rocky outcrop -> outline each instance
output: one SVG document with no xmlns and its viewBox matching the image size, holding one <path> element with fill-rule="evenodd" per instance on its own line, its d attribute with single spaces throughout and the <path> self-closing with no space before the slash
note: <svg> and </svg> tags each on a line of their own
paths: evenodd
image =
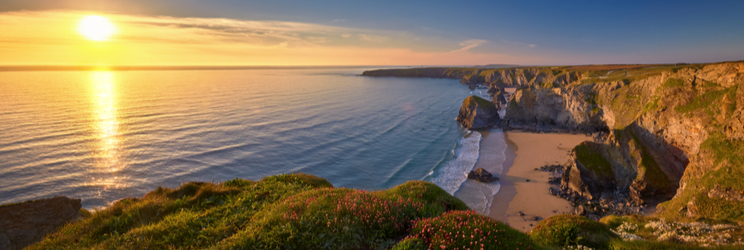
<svg viewBox="0 0 744 250">
<path fill-rule="evenodd" d="M 490 173 L 484 169 L 479 167 L 479 168 L 469 172 L 467 176 L 468 179 L 471 179 L 476 180 L 480 182 L 490 183 L 491 182 L 498 181 L 499 179 L 500 178 L 494 176 Z"/>
<path fill-rule="evenodd" d="M 500 123 L 500 118 L 498 112 L 498 110 L 494 104 L 489 101 L 477 96 L 470 96 L 464 100 L 458 115 L 457 120 L 459 122 L 465 127 L 469 129 L 477 129 L 488 128 L 496 126 Z"/>
<path fill-rule="evenodd" d="M 67 223 L 75 220 L 80 217 L 81 199 L 72 199 L 60 196 L 48 199 L 44 199 L 31 201 L 15 204 L 0 206 L 0 249 L 21 249 L 33 243 L 40 241 L 46 235 L 56 230 L 60 227 Z"/>
</svg>

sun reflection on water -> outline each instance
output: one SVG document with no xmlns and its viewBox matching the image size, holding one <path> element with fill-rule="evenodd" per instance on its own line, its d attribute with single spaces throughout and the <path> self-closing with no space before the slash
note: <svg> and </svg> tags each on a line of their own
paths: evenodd
<svg viewBox="0 0 744 250">
<path fill-rule="evenodd" d="M 94 117 L 92 127 L 95 127 L 95 137 L 99 144 L 97 150 L 95 150 L 96 168 L 93 170 L 98 178 L 94 177 L 92 185 L 105 187 L 103 189 L 112 188 L 122 188 L 126 185 L 118 176 L 123 167 L 119 160 L 119 149 L 120 145 L 119 136 L 119 123 L 117 110 L 117 106 L 116 86 L 113 72 L 107 71 L 91 71 L 89 77 L 93 96 L 93 113 Z"/>
</svg>

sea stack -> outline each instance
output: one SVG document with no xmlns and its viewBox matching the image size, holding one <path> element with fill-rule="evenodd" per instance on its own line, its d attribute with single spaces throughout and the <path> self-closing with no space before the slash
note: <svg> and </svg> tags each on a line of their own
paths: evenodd
<svg viewBox="0 0 744 250">
<path fill-rule="evenodd" d="M 464 100 L 458 115 L 457 120 L 459 122 L 465 127 L 469 129 L 481 129 L 495 126 L 501 121 L 498 112 L 498 108 L 491 102 L 475 95 L 468 97 Z"/>
</svg>

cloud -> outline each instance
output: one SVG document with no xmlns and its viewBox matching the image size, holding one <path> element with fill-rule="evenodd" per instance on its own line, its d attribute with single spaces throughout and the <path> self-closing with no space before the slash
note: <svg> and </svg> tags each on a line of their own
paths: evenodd
<svg viewBox="0 0 744 250">
<path fill-rule="evenodd" d="M 462 52 L 467 51 L 478 46 L 487 42 L 486 40 L 476 39 L 472 39 L 459 43 L 460 46 L 464 46 L 462 48 L 455 50 L 449 52 L 451 53 Z"/>
<path fill-rule="evenodd" d="M 360 39 L 370 42 L 383 42 L 388 40 L 388 37 L 384 36 L 371 35 L 365 34 L 359 34 Z"/>
<path fill-rule="evenodd" d="M 503 42 L 503 43 L 516 45 L 521 46 L 526 46 L 530 48 L 534 48 L 538 46 L 536 44 L 532 44 L 516 41 L 512 41 L 505 39 L 500 40 Z"/>
<path fill-rule="evenodd" d="M 21 11 L 17 12 L 0 12 L 0 64 L 26 65 L 30 64 L 81 65 L 99 64 L 114 65 L 421 65 L 486 64 L 496 61 L 512 63 L 524 63 L 527 58 L 482 52 L 475 53 L 471 49 L 488 42 L 485 40 L 475 39 L 459 42 L 460 48 L 451 52 L 447 45 L 455 41 L 437 37 L 423 37 L 400 31 L 351 28 L 309 23 L 278 21 L 239 20 L 220 18 L 191 18 L 94 13 L 78 11 Z M 114 23 L 118 31 L 108 42 L 99 43 L 86 40 L 76 32 L 76 26 L 81 18 L 91 14 L 104 15 Z"/>
</svg>

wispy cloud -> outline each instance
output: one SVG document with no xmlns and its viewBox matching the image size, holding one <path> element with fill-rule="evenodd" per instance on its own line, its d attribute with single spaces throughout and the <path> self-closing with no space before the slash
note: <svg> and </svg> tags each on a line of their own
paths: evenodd
<svg viewBox="0 0 744 250">
<path fill-rule="evenodd" d="M 486 40 L 478 39 L 471 39 L 460 43 L 459 45 L 464 47 L 461 48 L 456 50 L 450 51 L 450 53 L 462 52 L 467 51 L 478 46 L 487 42 Z"/>
<path fill-rule="evenodd" d="M 534 48 L 538 46 L 535 44 L 528 43 L 516 41 L 506 40 L 508 39 L 502 39 L 501 41 L 504 43 L 511 44 L 519 46 L 526 46 L 530 48 Z"/>
</svg>

